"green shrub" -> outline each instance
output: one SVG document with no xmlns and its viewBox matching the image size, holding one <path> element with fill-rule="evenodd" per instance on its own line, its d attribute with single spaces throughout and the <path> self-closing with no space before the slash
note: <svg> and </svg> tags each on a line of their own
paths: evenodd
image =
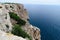
<svg viewBox="0 0 60 40">
<path fill-rule="evenodd" d="M 28 35 L 25 31 L 23 31 L 21 27 L 23 24 L 24 26 L 26 22 L 20 18 L 17 14 L 13 12 L 9 12 L 10 17 L 18 22 L 16 23 L 18 24 L 15 24 L 12 30 L 12 34 L 23 37 L 24 38 L 29 38 L 29 40 L 32 40 L 32 37 Z"/>
<path fill-rule="evenodd" d="M 12 31 L 12 34 L 23 37 L 24 38 L 29 38 L 29 40 L 32 40 L 31 36 L 30 36 L 24 31 L 22 29 L 19 25 L 15 24 Z"/>
<path fill-rule="evenodd" d="M 9 12 L 11 18 L 12 18 L 17 21 L 18 24 L 21 25 L 25 25 L 26 22 L 20 18 L 17 14 L 13 12 Z"/>
</svg>

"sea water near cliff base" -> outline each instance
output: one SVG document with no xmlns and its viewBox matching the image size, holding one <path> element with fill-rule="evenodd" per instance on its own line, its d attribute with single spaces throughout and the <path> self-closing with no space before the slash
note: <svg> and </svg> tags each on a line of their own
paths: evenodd
<svg viewBox="0 0 60 40">
<path fill-rule="evenodd" d="M 25 7 L 27 10 L 29 14 L 30 19 L 29 22 L 33 25 L 38 27 L 39 29 L 40 27 L 41 33 L 41 40 L 60 40 L 60 5 L 25 5 Z"/>
</svg>

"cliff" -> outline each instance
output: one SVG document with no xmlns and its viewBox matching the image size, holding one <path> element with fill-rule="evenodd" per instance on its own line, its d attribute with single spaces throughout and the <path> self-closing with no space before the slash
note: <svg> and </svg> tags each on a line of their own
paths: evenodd
<svg viewBox="0 0 60 40">
<path fill-rule="evenodd" d="M 7 33 L 11 34 L 10 33 L 12 34 L 11 32 L 13 30 L 13 27 L 15 24 L 18 24 L 21 25 L 21 28 L 23 30 L 23 32 L 26 32 L 28 35 L 31 36 L 32 40 L 41 40 L 41 37 L 40 37 L 40 29 L 34 26 L 31 25 L 28 20 L 29 18 L 27 10 L 24 7 L 22 4 L 17 4 L 17 3 L 2 3 L 0 4 L 0 30 L 2 31 L 0 33 L 4 33 L 0 35 L 4 35 L 4 36 L 0 36 L 1 40 L 7 40 L 10 39 L 10 40 L 29 40 L 27 38 L 25 38 L 19 35 L 19 37 L 17 35 L 15 36 L 13 35 L 13 36 L 10 35 L 11 37 L 10 38 L 6 36 Z M 5 37 L 6 39 L 3 39 L 2 37 Z M 14 16 L 18 16 L 18 17 L 14 17 Z M 20 18 L 20 19 L 17 19 L 17 18 Z M 12 14 L 14 15 L 12 16 Z M 16 37 L 15 39 L 14 37 Z M 24 33 L 21 33 L 24 34 Z M 30 38 L 30 37 L 27 37 Z M 19 33 L 19 32 L 18 32 Z M 6 36 L 6 37 L 5 36 Z M 17 37 L 16 37 L 17 36 Z"/>
</svg>

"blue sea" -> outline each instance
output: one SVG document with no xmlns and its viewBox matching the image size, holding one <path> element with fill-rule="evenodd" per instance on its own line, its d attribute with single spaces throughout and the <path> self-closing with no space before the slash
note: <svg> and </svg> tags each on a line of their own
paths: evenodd
<svg viewBox="0 0 60 40">
<path fill-rule="evenodd" d="M 60 5 L 40 5 L 30 4 L 26 4 L 25 7 L 27 10 L 29 14 L 30 19 L 29 22 L 33 25 L 38 27 L 39 29 L 40 27 L 41 33 L 41 40 L 60 40 Z"/>
</svg>

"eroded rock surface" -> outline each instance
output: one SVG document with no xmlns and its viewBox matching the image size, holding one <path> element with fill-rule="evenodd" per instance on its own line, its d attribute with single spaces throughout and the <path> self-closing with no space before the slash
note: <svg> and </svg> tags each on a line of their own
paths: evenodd
<svg viewBox="0 0 60 40">
<path fill-rule="evenodd" d="M 8 32 L 12 30 L 12 25 L 10 21 L 10 17 L 8 11 L 9 10 L 6 10 L 5 6 L 1 4 L 0 5 L 0 30 L 5 31 L 3 32 Z"/>
<path fill-rule="evenodd" d="M 1 32 L 0 32 L 0 38 L 1 40 L 27 40 L 21 37 L 15 36 L 14 35 L 10 35 L 10 34 L 7 35 L 7 33 L 4 32 L 11 32 L 13 24 L 15 24 L 16 23 L 16 21 L 10 18 L 10 16 L 9 16 L 9 12 L 13 12 L 16 13 L 22 19 L 26 21 L 26 24 L 24 26 L 22 26 L 22 29 L 26 32 L 32 37 L 33 40 L 41 40 L 41 36 L 40 36 L 40 29 L 36 27 L 31 25 L 28 21 L 27 19 L 29 19 L 29 16 L 28 16 L 27 10 L 24 7 L 22 4 L 12 4 L 10 3 L 10 4 L 5 4 L 3 3 L 3 4 L 0 4 L 0 30 Z M 3 33 L 2 31 L 4 31 Z M 2 30 L 2 31 L 1 30 Z M 8 35 L 9 35 L 9 36 Z M 3 38 L 4 38 L 4 39 Z"/>
<path fill-rule="evenodd" d="M 21 37 L 19 37 L 9 33 L 6 33 L 0 30 L 0 40 L 27 40 Z"/>
<path fill-rule="evenodd" d="M 31 25 L 32 24 L 27 24 L 21 28 L 23 29 L 23 30 L 27 32 L 31 37 L 32 35 L 32 39 L 35 40 L 41 40 L 40 37 L 41 39 L 40 33 L 40 29 L 36 27 Z"/>
</svg>

